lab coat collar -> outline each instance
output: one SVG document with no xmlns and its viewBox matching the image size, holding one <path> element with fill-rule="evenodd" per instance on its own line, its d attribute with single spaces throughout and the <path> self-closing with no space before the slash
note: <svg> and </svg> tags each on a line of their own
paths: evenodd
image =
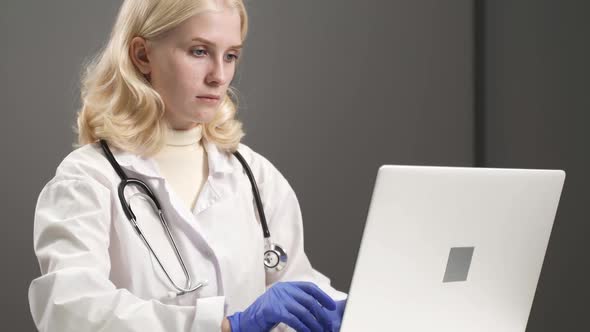
<svg viewBox="0 0 590 332">
<path fill-rule="evenodd" d="M 202 138 L 204 144 L 203 145 L 207 153 L 208 159 L 208 163 L 209 169 L 212 174 L 219 173 L 231 173 L 234 171 L 235 165 L 236 160 L 231 153 L 222 151 L 212 142 L 207 141 L 205 138 Z"/>
<path fill-rule="evenodd" d="M 116 150 L 113 149 L 113 154 L 118 163 L 123 167 L 148 177 L 163 179 L 159 171 L 159 167 L 153 158 L 148 157 L 148 158 L 126 151 Z M 230 153 L 222 151 L 212 142 L 207 141 L 203 136 L 203 146 L 206 152 L 210 174 L 225 173 L 232 173 L 234 170 L 236 161 Z"/>
</svg>

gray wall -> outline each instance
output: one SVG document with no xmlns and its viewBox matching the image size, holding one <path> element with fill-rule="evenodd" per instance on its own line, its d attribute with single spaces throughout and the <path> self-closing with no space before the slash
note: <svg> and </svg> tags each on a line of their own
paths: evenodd
<svg viewBox="0 0 590 332">
<path fill-rule="evenodd" d="M 565 169 L 567 174 L 564 188 L 529 322 L 528 331 L 590 331 L 590 324 L 587 317 L 590 273 L 588 239 L 590 235 L 588 211 L 590 180 L 590 135 L 588 128 L 590 121 L 590 22 L 590 2 L 573 0 L 557 1 L 524 0 L 486 1 L 480 14 L 485 18 L 481 35 L 485 39 L 480 77 L 485 126 L 483 145 L 486 165 L 496 167 L 553 168 Z"/>
<path fill-rule="evenodd" d="M 3 331 L 35 331 L 29 311 L 27 295 L 29 282 L 40 273 L 33 249 L 33 218 L 36 201 L 42 187 L 52 177 L 59 162 L 70 152 L 75 137 L 71 128 L 75 122 L 75 113 L 79 103 L 78 91 L 80 66 L 84 58 L 94 53 L 106 39 L 119 5 L 119 1 L 0 1 L 0 108 L 2 115 L 0 137 L 2 156 L 1 168 L 2 180 L 0 188 L 2 201 L 3 229 L 0 233 L 0 253 L 3 264 L 0 280 L 4 290 L 0 310 Z"/>
<path fill-rule="evenodd" d="M 520 156 L 519 152 L 507 153 L 501 145 L 494 151 L 497 126 L 514 126 L 514 134 L 507 139 L 522 141 L 531 125 L 527 117 L 486 119 L 489 124 L 485 141 L 474 140 L 474 114 L 485 114 L 498 105 L 486 102 L 484 113 L 474 113 L 474 86 L 474 1 L 463 0 L 333 1 L 283 1 L 259 0 L 247 2 L 251 19 L 251 28 L 242 67 L 236 80 L 242 99 L 239 117 L 244 121 L 247 134 L 245 142 L 267 157 L 283 172 L 297 193 L 303 210 L 307 252 L 314 265 L 330 277 L 337 288 L 348 290 L 377 167 L 385 163 L 474 166 L 475 152 L 485 148 L 490 164 L 502 166 L 561 167 L 529 158 L 527 164 L 500 156 Z M 71 129 L 79 103 L 78 81 L 81 62 L 97 51 L 107 37 L 121 1 L 63 1 L 53 2 L 0 2 L 0 36 L 3 41 L 0 54 L 0 108 L 6 118 L 2 122 L 2 206 L 6 220 L 0 250 L 7 267 L 0 277 L 7 291 L 1 310 L 4 324 L 16 330 L 33 330 L 26 295 L 29 282 L 39 273 L 32 247 L 32 219 L 37 196 L 42 187 L 52 176 L 57 165 L 70 150 L 75 137 Z M 574 265 L 583 261 L 580 256 L 570 260 L 571 249 L 582 250 L 581 244 L 567 245 L 568 239 L 582 239 L 575 231 L 582 228 L 582 211 L 571 208 L 583 198 L 583 192 L 567 191 L 559 218 L 569 216 L 572 222 L 558 224 L 556 241 L 552 240 L 533 313 L 532 331 L 542 331 L 544 308 L 550 308 L 556 297 L 562 302 L 576 298 L 574 293 L 558 294 L 562 283 L 571 280 L 555 271 L 565 268 L 576 273 Z M 581 94 L 585 76 L 568 72 L 560 78 L 579 77 L 571 86 L 576 91 L 562 90 L 562 98 L 575 94 L 574 106 L 589 105 Z M 563 156 L 561 151 L 575 145 L 582 152 L 582 136 L 578 140 L 547 141 L 553 147 L 546 160 Z M 495 98 L 505 82 L 486 73 L 486 89 L 478 89 L 487 101 Z M 546 123 L 560 123 L 566 135 L 568 126 L 581 126 L 581 118 L 553 116 Z M 570 153 L 567 185 L 583 187 L 572 178 L 573 167 L 583 167 Z M 581 323 L 581 317 L 569 314 L 564 309 L 553 313 L 553 319 L 575 318 L 571 324 Z M 489 49 L 505 40 L 502 34 L 490 35 Z M 531 90 L 531 98 L 543 105 L 542 99 Z M 530 45 L 526 38 L 519 42 L 514 35 L 512 43 Z M 489 68 L 495 70 L 505 64 L 490 63 Z M 589 71 L 579 56 L 577 64 Z M 504 69 L 518 68 L 518 61 Z M 523 21 L 526 17 L 514 17 L 514 22 Z M 589 277 L 586 271 L 575 280 Z M 550 72 L 560 76 L 559 68 Z M 476 151 L 475 142 L 483 145 Z"/>
</svg>

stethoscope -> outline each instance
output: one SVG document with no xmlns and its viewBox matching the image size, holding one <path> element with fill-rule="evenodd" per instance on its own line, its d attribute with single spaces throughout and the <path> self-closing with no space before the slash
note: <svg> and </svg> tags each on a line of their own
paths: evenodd
<svg viewBox="0 0 590 332">
<path fill-rule="evenodd" d="M 118 196 L 125 214 L 134 229 L 155 259 L 169 281 L 177 291 L 173 293 L 176 296 L 197 290 L 208 283 L 205 281 L 199 282 L 193 286 L 190 275 L 166 221 L 159 201 L 150 188 L 142 181 L 136 178 L 129 178 L 115 159 L 106 141 L 101 139 L 100 144 L 108 160 L 121 179 L 118 188 Z M 164 266 L 143 233 L 129 204 L 126 200 L 124 194 L 125 187 L 131 184 L 139 186 L 143 191 L 138 193 L 149 201 L 157 214 L 164 229 L 166 235 L 173 249 L 185 276 L 186 280 L 184 287 L 177 285 Z M 264 266 L 268 272 L 283 270 L 287 262 L 287 253 L 278 245 L 271 242 L 270 235 L 260 196 L 255 179 L 247 163 L 239 152 L 235 151 L 233 154 L 240 162 L 245 170 L 251 184 L 263 232 L 265 242 L 264 255 Z"/>
</svg>

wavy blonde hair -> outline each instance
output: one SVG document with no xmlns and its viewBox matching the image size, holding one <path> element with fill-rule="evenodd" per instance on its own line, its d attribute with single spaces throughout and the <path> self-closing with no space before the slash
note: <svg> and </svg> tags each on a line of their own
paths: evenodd
<svg viewBox="0 0 590 332">
<path fill-rule="evenodd" d="M 192 16 L 207 10 L 219 9 L 218 0 L 125 0 L 120 9 L 108 42 L 104 48 L 86 65 L 82 78 L 81 94 L 82 106 L 77 115 L 77 127 L 78 141 L 75 147 L 105 139 L 113 147 L 145 156 L 153 155 L 163 147 L 166 133 L 170 128 L 164 117 L 165 106 L 162 99 L 139 70 L 135 67 L 130 57 L 130 41 L 137 35 L 149 40 L 158 37 L 174 28 Z M 237 108 L 237 96 L 235 90 L 230 86 L 212 121 L 203 125 L 203 137 L 214 143 L 222 150 L 231 152 L 236 150 L 244 134 L 241 122 L 235 119 Z M 223 0 L 225 5 L 238 10 L 241 21 L 241 36 L 243 41 L 247 35 L 248 17 L 242 0 Z"/>
</svg>

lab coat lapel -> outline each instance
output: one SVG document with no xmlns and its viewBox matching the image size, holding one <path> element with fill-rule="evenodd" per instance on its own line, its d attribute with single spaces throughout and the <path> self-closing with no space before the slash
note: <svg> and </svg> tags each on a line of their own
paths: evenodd
<svg viewBox="0 0 590 332">
<path fill-rule="evenodd" d="M 199 195 L 193 211 L 195 216 L 199 214 L 219 201 L 237 190 L 237 187 L 232 175 L 235 166 L 233 157 L 230 153 L 225 153 L 219 150 L 216 145 L 203 138 L 204 142 L 203 145 L 207 153 L 209 172 L 208 179 Z"/>
</svg>

